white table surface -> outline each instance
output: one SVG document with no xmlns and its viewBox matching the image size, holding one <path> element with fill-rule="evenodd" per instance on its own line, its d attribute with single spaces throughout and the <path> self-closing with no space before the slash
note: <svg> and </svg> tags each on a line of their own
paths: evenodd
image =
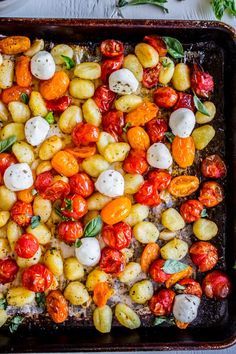
<svg viewBox="0 0 236 354">
<path fill-rule="evenodd" d="M 154 18 L 175 19 L 198 19 L 211 20 L 215 18 L 210 5 L 210 0 L 185 0 L 181 1 L 173 0 L 169 0 L 168 3 L 169 13 L 165 15 L 162 11 L 155 7 L 147 5 L 141 7 L 137 6 L 123 8 L 121 11 L 117 10 L 115 6 L 117 0 L 25 0 L 22 5 L 15 6 L 4 10 L 0 10 L 0 17 L 37 17 L 48 18 L 52 17 L 65 18 L 135 18 Z M 220 351 L 188 351 L 177 351 L 176 354 L 216 354 L 220 353 L 229 354 L 236 354 L 236 347 Z M 236 19 L 226 13 L 222 20 L 235 28 L 236 26 Z M 140 352 L 144 354 L 148 352 Z M 169 352 L 161 352 L 164 353 L 171 353 Z"/>
</svg>

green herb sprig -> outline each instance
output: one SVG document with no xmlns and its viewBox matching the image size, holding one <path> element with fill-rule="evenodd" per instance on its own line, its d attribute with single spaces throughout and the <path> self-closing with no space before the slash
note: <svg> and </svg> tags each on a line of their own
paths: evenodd
<svg viewBox="0 0 236 354">
<path fill-rule="evenodd" d="M 168 9 L 162 4 L 164 4 L 168 2 L 168 0 L 127 0 L 119 0 L 118 3 L 117 7 L 123 7 L 129 5 L 142 5 L 147 4 L 156 6 L 162 9 L 164 11 L 162 12 L 168 13 Z"/>
<path fill-rule="evenodd" d="M 228 11 L 230 15 L 236 16 L 236 4 L 235 0 L 212 0 L 212 2 L 211 2 L 214 13 L 217 19 L 221 20 L 226 10 L 227 11 Z"/>
</svg>

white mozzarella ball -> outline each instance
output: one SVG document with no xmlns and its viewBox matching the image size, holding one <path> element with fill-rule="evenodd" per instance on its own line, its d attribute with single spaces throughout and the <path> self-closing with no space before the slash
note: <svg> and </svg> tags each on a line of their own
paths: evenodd
<svg viewBox="0 0 236 354">
<path fill-rule="evenodd" d="M 37 78 L 41 80 L 47 80 L 51 78 L 54 74 L 56 68 L 54 60 L 52 56 L 49 52 L 45 51 L 40 51 L 32 57 L 31 62 L 31 71 L 33 75 Z"/>
<path fill-rule="evenodd" d="M 181 138 L 185 138 L 190 136 L 194 128 L 196 120 L 194 114 L 190 109 L 186 108 L 180 108 L 173 112 L 170 116 L 169 125 L 171 129 L 173 134 Z"/>
<path fill-rule="evenodd" d="M 82 265 L 87 266 L 95 266 L 99 261 L 101 256 L 101 252 L 99 243 L 97 239 L 93 237 L 87 237 L 82 239 L 81 240 L 81 246 L 75 249 L 75 253 L 78 260 Z"/>
<path fill-rule="evenodd" d="M 98 178 L 95 184 L 96 189 L 100 192 L 100 193 L 112 198 L 115 197 L 122 196 L 124 193 L 124 179 L 122 175 L 118 171 L 112 170 L 107 170 L 103 172 L 102 172 Z"/>
<path fill-rule="evenodd" d="M 130 94 L 136 92 L 137 89 L 139 84 L 138 80 L 136 79 L 134 75 L 130 70 L 123 68 L 112 73 L 109 77 L 109 86 L 110 90 L 121 95 Z"/>
<path fill-rule="evenodd" d="M 43 118 L 41 116 L 37 116 L 28 120 L 25 125 L 25 134 L 27 142 L 33 146 L 37 146 L 41 144 L 46 138 L 49 131 L 50 127 L 49 123 Z"/>
<path fill-rule="evenodd" d="M 173 161 L 171 154 L 169 150 L 164 143 L 153 143 L 155 144 L 151 145 L 147 151 L 147 160 L 149 164 L 153 167 L 162 169 L 166 169 L 170 167 L 172 165 Z"/>
<path fill-rule="evenodd" d="M 5 185 L 9 190 L 14 191 L 19 191 L 24 190 L 30 188 L 33 184 L 33 179 L 32 172 L 28 164 L 26 163 L 20 163 L 9 166 L 6 170 L 3 177 Z"/>
<path fill-rule="evenodd" d="M 181 322 L 188 323 L 192 322 L 197 316 L 198 309 L 200 302 L 200 298 L 194 295 L 186 294 L 179 294 L 181 295 L 176 295 L 175 298 L 173 308 L 173 314 L 176 319 Z"/>
</svg>

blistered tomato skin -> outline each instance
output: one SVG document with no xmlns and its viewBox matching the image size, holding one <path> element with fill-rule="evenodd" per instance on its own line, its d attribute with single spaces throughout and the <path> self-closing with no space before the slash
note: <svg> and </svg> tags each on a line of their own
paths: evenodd
<svg viewBox="0 0 236 354">
<path fill-rule="evenodd" d="M 11 210 L 11 218 L 20 226 L 25 227 L 29 225 L 32 217 L 33 216 L 33 212 L 31 204 L 20 201 L 17 201 L 13 206 Z"/>
<path fill-rule="evenodd" d="M 214 89 L 214 83 L 213 78 L 209 73 L 202 71 L 198 65 L 194 63 L 191 79 L 191 87 L 197 95 L 204 98 L 208 98 L 213 91 Z"/>
<path fill-rule="evenodd" d="M 147 123 L 145 127 L 146 127 L 146 130 L 152 143 L 160 142 L 164 139 L 165 135 L 165 134 L 168 130 L 168 126 L 165 120 L 163 119 L 153 119 Z"/>
<path fill-rule="evenodd" d="M 14 280 L 19 269 L 18 265 L 17 265 L 15 260 L 11 258 L 5 258 L 7 259 L 0 260 L 0 284 L 4 284 L 12 282 Z"/>
<path fill-rule="evenodd" d="M 195 242 L 191 247 L 189 252 L 192 260 L 195 265 L 198 266 L 199 271 L 201 272 L 205 272 L 211 270 L 217 264 L 218 260 L 218 253 L 217 248 L 210 243 L 208 242 L 198 241 L 200 242 Z"/>
<path fill-rule="evenodd" d="M 99 264 L 100 269 L 109 274 L 118 274 L 122 271 L 124 270 L 125 264 L 125 260 L 123 254 L 118 250 L 113 249 L 109 247 L 106 247 L 102 250 L 101 257 Z"/>
<path fill-rule="evenodd" d="M 17 161 L 14 155 L 9 153 L 0 153 L 0 174 L 3 176 L 4 173 L 7 168 L 12 165 L 16 163 Z"/>
<path fill-rule="evenodd" d="M 150 299 L 148 304 L 151 311 L 155 316 L 167 316 L 171 314 L 174 299 L 175 297 L 175 293 L 173 290 L 169 289 L 162 289 Z"/>
<path fill-rule="evenodd" d="M 71 103 L 71 98 L 68 96 L 63 96 L 59 98 L 54 100 L 50 100 L 46 101 L 46 106 L 49 111 L 58 112 L 56 113 L 61 113 L 66 110 Z"/>
<path fill-rule="evenodd" d="M 130 151 L 123 163 L 123 167 L 124 171 L 131 174 L 135 174 L 135 173 L 143 175 L 148 169 L 148 164 L 146 158 L 146 152 L 143 150 L 130 150 Z"/>
<path fill-rule="evenodd" d="M 131 227 L 127 224 L 124 222 L 120 222 L 114 225 L 105 225 L 102 230 L 102 235 L 103 241 L 110 247 L 119 250 L 126 248 L 130 246 L 131 238 L 132 238 Z"/>
<path fill-rule="evenodd" d="M 121 55 L 124 51 L 124 47 L 123 43 L 117 40 L 110 39 L 103 41 L 100 46 L 101 54 L 107 57 L 116 57 Z"/>
<path fill-rule="evenodd" d="M 166 108 L 168 109 L 174 106 L 176 103 L 178 99 L 178 95 L 175 90 L 170 87 L 159 87 L 154 93 L 154 101 L 157 105 L 158 107 L 162 108 Z"/>
<path fill-rule="evenodd" d="M 94 184 L 90 177 L 85 173 L 78 173 L 69 178 L 69 182 L 72 194 L 73 193 L 75 193 L 80 195 L 84 198 L 86 198 L 90 196 L 93 193 L 94 189 Z"/>
<path fill-rule="evenodd" d="M 58 229 L 58 235 L 61 240 L 65 242 L 72 243 L 79 238 L 81 238 L 83 234 L 83 228 L 81 222 L 77 221 L 64 221 L 60 223 Z"/>
<path fill-rule="evenodd" d="M 184 278 L 186 279 L 182 279 L 177 283 L 180 285 L 185 288 L 180 292 L 184 292 L 182 293 L 198 296 L 200 299 L 202 295 L 202 291 L 200 283 L 199 283 L 195 280 L 191 278 Z"/>
<path fill-rule="evenodd" d="M 43 198 L 52 201 L 52 202 L 58 200 L 56 199 L 61 199 L 66 197 L 70 192 L 70 185 L 67 183 L 61 180 L 59 180 L 53 182 L 40 193 Z"/>
<path fill-rule="evenodd" d="M 78 146 L 82 146 L 80 145 L 86 146 L 91 143 L 97 142 L 98 141 L 99 133 L 99 129 L 95 126 L 91 124 L 87 123 L 78 123 L 75 127 L 72 132 L 72 139 L 75 145 Z"/>
<path fill-rule="evenodd" d="M 24 234 L 20 236 L 20 237 L 16 242 L 15 247 L 15 251 L 18 257 L 25 258 L 27 259 L 33 257 L 38 250 L 39 248 L 39 243 L 35 236 L 34 236 L 31 234 Z"/>
<path fill-rule="evenodd" d="M 101 80 L 105 83 L 107 83 L 109 76 L 115 71 L 120 69 L 122 65 L 124 58 L 123 54 L 112 59 L 107 59 L 102 62 L 101 67 Z"/>
<path fill-rule="evenodd" d="M 220 156 L 215 154 L 216 155 L 211 155 L 206 157 L 202 162 L 201 167 L 201 171 L 204 177 L 211 178 L 223 178 L 225 177 L 227 173 L 227 169 L 225 164 L 223 160 L 222 160 Z"/>
<path fill-rule="evenodd" d="M 149 206 L 156 206 L 160 204 L 161 202 L 159 194 L 154 181 L 148 181 L 145 181 L 143 185 L 141 186 L 139 190 L 134 196 L 136 202 Z"/>
<path fill-rule="evenodd" d="M 112 110 L 102 116 L 102 124 L 103 130 L 109 133 L 113 136 L 118 140 L 118 138 L 123 132 L 123 128 L 125 124 L 123 112 L 121 112 L 116 110 Z"/>
<path fill-rule="evenodd" d="M 77 220 L 81 218 L 86 214 L 88 210 L 86 201 L 81 195 L 77 194 L 72 194 L 74 195 L 70 195 L 65 198 L 64 199 L 61 205 L 61 211 L 63 215 L 74 220 Z"/>
<path fill-rule="evenodd" d="M 148 180 L 152 181 L 155 183 L 155 187 L 156 187 L 158 191 L 166 190 L 171 181 L 171 176 L 168 172 L 159 170 L 155 170 L 148 173 Z"/>
<path fill-rule="evenodd" d="M 51 171 L 47 171 L 38 175 L 35 182 L 35 188 L 39 194 L 45 191 L 47 187 L 48 187 L 52 184 L 53 180 L 53 175 Z"/>
<path fill-rule="evenodd" d="M 29 290 L 36 292 L 43 292 L 49 288 L 52 283 L 53 279 L 53 275 L 51 272 L 45 265 L 41 264 L 36 264 L 24 269 L 24 270 L 22 274 L 22 282 L 23 286 Z"/>
<path fill-rule="evenodd" d="M 47 295 L 46 300 L 46 305 L 47 311 L 52 319 L 54 323 L 61 323 L 65 321 L 68 317 L 69 313 L 68 305 L 66 300 L 62 294 L 59 290 L 53 290 Z"/>
<path fill-rule="evenodd" d="M 208 298 L 213 299 L 211 298 L 219 299 L 223 299 L 227 298 L 231 291 L 232 287 L 231 281 L 227 275 L 221 271 L 216 270 L 209 273 L 207 274 L 202 283 L 202 288 L 203 292 Z"/>
<path fill-rule="evenodd" d="M 151 277 L 155 282 L 159 283 L 163 283 L 170 278 L 171 275 L 164 272 L 162 268 L 163 268 L 165 261 L 166 260 L 160 259 L 159 259 L 155 261 L 151 264 L 149 271 Z"/>
<path fill-rule="evenodd" d="M 195 110 L 194 102 L 193 97 L 191 94 L 184 93 L 182 92 L 178 92 L 177 97 L 177 99 L 174 106 L 174 110 L 180 109 L 181 108 L 185 108 L 189 109 L 194 112 Z"/>
<path fill-rule="evenodd" d="M 197 220 L 201 217 L 201 213 L 203 209 L 203 204 L 197 200 L 188 200 L 181 205 L 180 209 L 180 213 L 183 218 L 184 218 L 185 222 L 189 223 L 193 222 Z"/>
<path fill-rule="evenodd" d="M 202 186 L 200 192 L 199 200 L 204 206 L 209 207 L 213 207 L 217 205 L 222 202 L 224 198 L 224 194 L 223 189 L 217 182 L 205 182 Z"/>
<path fill-rule="evenodd" d="M 143 74 L 143 81 L 142 79 L 143 86 L 149 89 L 153 88 L 154 87 L 158 84 L 159 75 L 161 67 L 161 64 L 159 63 L 158 62 L 157 66 L 150 68 L 145 68 Z"/>
<path fill-rule="evenodd" d="M 114 101 L 116 97 L 116 93 L 112 92 L 109 88 L 109 87 L 105 85 L 100 85 L 95 91 L 93 98 L 97 105 L 101 113 L 104 113 L 110 110 Z"/>
<path fill-rule="evenodd" d="M 156 49 L 159 54 L 160 57 L 165 56 L 167 53 L 167 48 L 165 43 L 163 39 L 160 37 L 156 35 L 149 35 L 144 37 L 144 41 L 148 43 L 150 45 L 155 49 Z"/>
</svg>

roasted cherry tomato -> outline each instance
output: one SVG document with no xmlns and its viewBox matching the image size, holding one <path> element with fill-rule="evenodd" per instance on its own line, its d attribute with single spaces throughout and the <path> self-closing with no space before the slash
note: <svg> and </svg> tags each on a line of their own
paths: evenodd
<svg viewBox="0 0 236 354">
<path fill-rule="evenodd" d="M 11 216 L 12 220 L 16 222 L 19 226 L 25 227 L 29 225 L 32 217 L 33 216 L 33 212 L 31 204 L 20 201 L 16 201 L 11 210 Z"/>
<path fill-rule="evenodd" d="M 99 135 L 99 131 L 98 127 L 88 123 L 78 123 L 75 127 L 72 132 L 72 140 L 75 145 L 78 146 L 84 145 L 85 146 L 89 145 L 90 143 L 97 142 L 98 140 Z"/>
<path fill-rule="evenodd" d="M 226 166 L 224 162 L 219 155 L 214 154 L 207 157 L 202 161 L 201 167 L 201 171 L 204 176 L 208 178 L 222 178 L 226 176 L 227 171 Z"/>
<path fill-rule="evenodd" d="M 93 192 L 94 190 L 94 184 L 90 177 L 85 173 L 79 173 L 75 175 L 71 177 L 70 176 L 69 182 L 72 194 L 73 193 L 75 193 L 80 195 L 85 198 L 89 197 Z"/>
<path fill-rule="evenodd" d="M 125 159 L 123 163 L 123 168 L 125 172 L 132 174 L 143 174 L 147 171 L 148 167 L 148 164 L 146 158 L 146 152 L 143 150 L 130 150 L 129 154 L 128 155 Z"/>
<path fill-rule="evenodd" d="M 152 313 L 156 316 L 167 316 L 172 312 L 173 302 L 175 297 L 175 293 L 173 290 L 169 289 L 162 289 L 157 293 L 153 295 L 153 296 L 149 301 L 148 305 Z"/>
<path fill-rule="evenodd" d="M 155 67 L 149 68 L 145 68 L 143 72 L 143 78 L 142 82 L 143 86 L 150 89 L 151 88 L 155 87 L 158 83 L 159 75 L 161 67 L 161 65 L 159 62 Z"/>
<path fill-rule="evenodd" d="M 185 138 L 181 138 L 177 136 L 175 136 L 173 140 L 171 148 L 172 150 L 172 154 L 173 158 L 178 165 L 182 168 L 190 167 L 193 164 L 195 156 L 195 144 L 193 138 L 190 136 Z"/>
<path fill-rule="evenodd" d="M 132 235 L 132 231 L 130 226 L 124 222 L 119 222 L 119 223 L 112 225 L 105 225 L 102 230 L 102 235 L 103 241 L 110 247 L 119 250 L 129 247 L 131 241 Z"/>
<path fill-rule="evenodd" d="M 124 270 L 125 264 L 125 259 L 123 254 L 119 251 L 109 247 L 104 247 L 101 253 L 101 257 L 99 265 L 100 269 L 107 273 L 112 274 L 118 274 Z"/>
<path fill-rule="evenodd" d="M 224 195 L 223 188 L 216 182 L 204 182 L 202 186 L 200 192 L 199 200 L 204 206 L 209 207 L 213 207 L 217 205 L 223 201 Z"/>
<path fill-rule="evenodd" d="M 187 108 L 193 111 L 193 112 L 195 111 L 195 107 L 193 97 L 191 94 L 189 94 L 182 92 L 178 92 L 178 99 L 174 107 L 174 110 L 176 110 L 180 108 Z"/>
<path fill-rule="evenodd" d="M 17 163 L 15 156 L 9 153 L 0 153 L 0 174 L 3 176 L 6 169 L 11 165 Z"/>
<path fill-rule="evenodd" d="M 105 40 L 101 43 L 100 48 L 102 55 L 108 57 L 116 57 L 122 55 L 124 51 L 124 47 L 123 43 L 117 40 L 111 39 L 107 39 L 109 40 Z"/>
<path fill-rule="evenodd" d="M 52 184 L 47 187 L 44 191 L 45 192 L 41 192 L 41 196 L 45 199 L 47 199 L 51 201 L 56 201 L 54 200 L 65 198 L 70 192 L 70 187 L 68 183 L 61 180 L 57 180 L 57 181 L 52 182 Z"/>
<path fill-rule="evenodd" d="M 36 237 L 31 234 L 27 233 L 22 235 L 21 235 L 19 239 L 16 241 L 15 246 L 15 251 L 18 257 L 25 258 L 27 259 L 33 257 L 38 250 L 39 248 L 39 243 Z"/>
<path fill-rule="evenodd" d="M 197 200 L 188 200 L 182 204 L 180 208 L 180 213 L 183 218 L 184 218 L 185 222 L 189 223 L 193 222 L 197 220 L 201 217 L 201 213 L 203 209 L 203 207 L 202 203 Z"/>
<path fill-rule="evenodd" d="M 156 89 L 154 93 L 154 101 L 157 105 L 159 107 L 164 108 L 168 108 L 166 109 L 173 107 L 176 103 L 178 99 L 178 95 L 174 89 L 170 87 L 160 87 Z"/>
<path fill-rule="evenodd" d="M 156 187 L 158 191 L 166 190 L 171 181 L 171 176 L 168 172 L 159 170 L 155 170 L 148 173 L 148 179 L 149 181 L 153 181 L 155 183 L 155 187 Z"/>
<path fill-rule="evenodd" d="M 51 111 L 55 112 L 60 113 L 66 110 L 71 103 L 72 100 L 71 99 L 69 96 L 63 96 L 57 99 L 51 100 L 45 100 L 46 106 L 49 111 Z"/>
<path fill-rule="evenodd" d="M 112 110 L 103 115 L 102 120 L 102 124 L 103 130 L 109 133 L 115 137 L 118 141 L 118 137 L 123 134 L 123 128 L 125 124 L 123 112 L 115 110 Z"/>
<path fill-rule="evenodd" d="M 70 177 L 78 173 L 79 171 L 79 165 L 77 160 L 75 156 L 68 151 L 61 150 L 55 153 L 51 161 L 51 164 L 54 170 L 63 176 Z"/>
<path fill-rule="evenodd" d="M 160 37 L 156 35 L 149 35 L 144 37 L 144 41 L 148 43 L 150 45 L 155 49 L 156 49 L 159 54 L 159 56 L 166 56 L 167 52 L 167 48 L 165 43 L 164 40 Z"/>
<path fill-rule="evenodd" d="M 82 159 L 90 157 L 96 154 L 96 145 L 97 144 L 93 143 L 87 146 L 75 147 L 65 148 L 64 152 L 65 151 L 68 152 L 75 157 L 79 159 Z"/>
<path fill-rule="evenodd" d="M 103 82 L 107 82 L 109 75 L 113 72 L 121 68 L 124 58 L 123 54 L 112 59 L 107 59 L 102 62 L 101 67 L 101 79 Z"/>
<path fill-rule="evenodd" d="M 64 221 L 60 223 L 58 229 L 58 235 L 61 240 L 65 242 L 71 243 L 75 242 L 75 240 L 82 237 L 83 233 L 83 228 L 81 222 L 77 221 Z"/>
<path fill-rule="evenodd" d="M 146 150 L 149 148 L 150 144 L 150 140 L 148 135 L 145 130 L 141 127 L 133 127 L 127 130 L 127 138 L 130 145 L 132 149 L 141 150 Z"/>
<path fill-rule="evenodd" d="M 86 201 L 81 195 L 77 194 L 72 194 L 74 195 L 68 195 L 63 201 L 61 207 L 62 214 L 67 217 L 72 219 L 77 220 L 82 217 L 86 214 L 88 210 Z"/>
<path fill-rule="evenodd" d="M 193 295 L 198 296 L 200 299 L 202 295 L 202 291 L 201 286 L 198 282 L 191 278 L 186 278 L 181 280 L 177 283 L 180 285 L 185 288 L 182 291 L 181 289 L 181 293 Z"/>
<path fill-rule="evenodd" d="M 191 78 L 191 87 L 196 94 L 196 95 L 201 97 L 208 98 L 211 93 L 213 92 L 214 88 L 214 83 L 213 78 L 209 73 L 202 71 L 198 65 L 194 63 Z"/>
<path fill-rule="evenodd" d="M 150 139 L 152 143 L 161 142 L 165 136 L 165 134 L 168 130 L 168 126 L 165 120 L 163 119 L 158 119 L 155 118 L 153 119 L 147 123 L 145 127 Z"/>
<path fill-rule="evenodd" d="M 30 68 L 30 66 L 31 58 L 27 56 L 22 55 L 16 58 L 15 69 L 15 74 L 17 85 L 21 86 L 22 87 L 29 87 L 32 83 L 32 74 Z"/>
<path fill-rule="evenodd" d="M 183 176 L 178 176 L 173 178 L 170 183 L 168 189 L 170 193 L 171 194 L 176 197 L 185 197 L 193 193 L 198 189 L 199 185 L 199 179 L 195 176 L 185 175 L 181 175 Z"/>
<path fill-rule="evenodd" d="M 55 323 L 61 323 L 65 321 L 68 318 L 69 312 L 68 304 L 65 298 L 61 292 L 62 291 L 56 290 L 52 290 L 46 297 L 46 308 L 49 315 Z"/>
<path fill-rule="evenodd" d="M 143 126 L 148 122 L 155 118 L 157 115 L 159 111 L 159 109 L 156 104 L 146 99 L 142 102 L 142 103 L 138 105 L 138 107 L 134 109 L 130 112 L 126 114 L 126 118 L 125 119 L 126 123 L 128 123 L 132 126 Z"/>
<path fill-rule="evenodd" d="M 96 103 L 101 113 L 104 113 L 110 110 L 114 101 L 116 97 L 116 93 L 112 92 L 107 85 L 101 85 L 96 89 L 94 94 L 93 99 Z"/>
<path fill-rule="evenodd" d="M 217 264 L 218 260 L 218 252 L 216 247 L 211 244 L 212 243 L 201 241 L 199 241 L 194 243 L 191 247 L 189 252 L 192 260 L 195 265 L 198 266 L 199 271 L 201 272 L 205 272 L 211 270 Z"/>
<path fill-rule="evenodd" d="M 138 203 L 150 206 L 156 206 L 160 204 L 161 202 L 159 194 L 154 181 L 148 180 L 149 181 L 145 181 L 138 191 L 134 196 L 135 199 Z"/>
<path fill-rule="evenodd" d="M 110 225 L 113 225 L 119 222 L 124 220 L 130 213 L 132 204 L 131 203 L 130 199 L 126 197 L 119 197 L 111 201 L 102 208 L 101 214 L 102 220 L 106 223 Z"/>
<path fill-rule="evenodd" d="M 141 268 L 143 272 L 148 273 L 150 266 L 159 256 L 160 252 L 160 248 L 158 244 L 154 242 L 151 242 L 146 245 L 142 252 L 140 262 Z"/>
<path fill-rule="evenodd" d="M 24 270 L 22 274 L 22 282 L 23 286 L 29 290 L 30 290 L 37 293 L 46 291 L 50 286 L 52 283 L 54 277 L 52 273 L 45 265 L 41 264 L 37 264 L 33 265 L 28 268 L 24 269 Z"/>
<path fill-rule="evenodd" d="M 158 259 L 152 263 L 149 270 L 150 275 L 153 280 L 159 283 L 163 283 L 170 278 L 171 275 L 164 272 L 163 267 L 165 262 L 166 261 L 162 259 Z"/>
<path fill-rule="evenodd" d="M 221 271 L 215 270 L 208 274 L 207 274 L 205 278 L 203 279 L 202 286 L 203 293 L 209 298 L 223 299 L 227 297 L 230 294 L 232 286 L 231 282 L 228 276 L 224 273 Z"/>
<path fill-rule="evenodd" d="M 5 259 L 1 259 L 0 262 L 0 284 L 4 284 L 12 282 L 14 280 L 19 269 L 19 268 L 15 260 L 11 258 L 7 258 Z"/>
<path fill-rule="evenodd" d="M 47 171 L 40 174 L 36 177 L 35 184 L 35 188 L 39 194 L 43 193 L 46 189 L 47 188 L 52 184 L 53 180 L 53 173 L 51 171 Z"/>
<path fill-rule="evenodd" d="M 29 86 L 28 88 L 19 86 L 17 85 L 12 86 L 12 87 L 4 89 L 1 94 L 1 99 L 3 103 L 7 104 L 13 101 L 19 101 L 21 100 L 21 96 L 23 93 L 29 95 L 31 91 L 31 89 Z"/>
</svg>

